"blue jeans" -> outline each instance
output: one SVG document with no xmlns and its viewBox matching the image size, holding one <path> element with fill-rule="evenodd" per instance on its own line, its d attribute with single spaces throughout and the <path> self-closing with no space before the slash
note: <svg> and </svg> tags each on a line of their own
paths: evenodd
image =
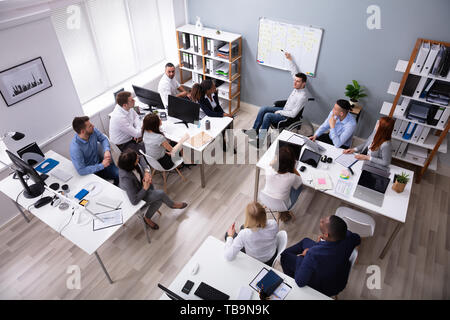
<svg viewBox="0 0 450 320">
<path fill-rule="evenodd" d="M 295 278 L 295 272 L 298 265 L 299 268 L 304 258 L 305 257 L 296 255 L 303 253 L 304 249 L 313 247 L 317 243 L 309 238 L 305 238 L 298 243 L 286 249 L 281 253 L 280 258 L 280 262 L 284 273 L 291 277 Z"/>
<path fill-rule="evenodd" d="M 290 205 L 288 209 L 289 210 L 294 206 L 302 190 L 302 185 L 297 189 L 296 189 L 292 187 L 290 193 Z"/>
<path fill-rule="evenodd" d="M 277 107 L 261 107 L 259 111 L 256 119 L 253 126 L 253 129 L 257 130 L 262 129 L 266 129 L 267 130 L 270 126 L 272 124 L 276 125 L 279 121 L 284 120 L 287 118 L 279 114 L 275 114 L 275 111 L 283 110 L 283 108 Z"/>
<path fill-rule="evenodd" d="M 95 173 L 95 174 L 104 179 L 107 180 L 113 179 L 114 181 L 114 185 L 118 186 L 119 184 L 119 173 L 118 169 L 112 161 L 111 164 L 107 167 L 102 170 Z"/>
</svg>

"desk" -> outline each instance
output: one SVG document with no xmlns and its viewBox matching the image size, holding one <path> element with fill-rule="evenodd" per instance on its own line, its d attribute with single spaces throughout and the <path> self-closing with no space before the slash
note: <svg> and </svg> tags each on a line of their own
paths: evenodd
<svg viewBox="0 0 450 320">
<path fill-rule="evenodd" d="M 331 298 L 307 286 L 301 288 L 297 286 L 294 279 L 277 270 L 270 268 L 265 264 L 241 252 L 239 252 L 233 261 L 226 261 L 224 257 L 224 249 L 225 243 L 211 236 L 209 236 L 203 243 L 173 281 L 168 288 L 173 292 L 185 299 L 194 300 L 202 299 L 193 294 L 202 281 L 229 295 L 231 300 L 237 300 L 241 286 L 248 286 L 262 268 L 272 269 L 283 278 L 285 283 L 289 284 L 292 288 L 286 297 L 286 300 L 310 300 L 315 299 L 326 300 L 330 300 Z M 188 295 L 180 291 L 188 279 L 195 283 Z M 191 270 L 196 263 L 200 264 L 197 274 L 192 275 Z M 257 292 L 253 290 L 252 299 L 259 300 L 259 296 Z M 166 300 L 168 299 L 167 295 L 163 293 L 160 298 Z"/>
<path fill-rule="evenodd" d="M 122 227 L 122 225 L 112 227 L 96 231 L 93 231 L 92 220 L 88 223 L 80 225 L 76 223 L 81 209 L 77 209 L 70 222 L 64 229 L 62 228 L 71 220 L 72 208 L 63 211 L 48 204 L 38 209 L 33 208 L 30 212 L 55 231 L 59 233 L 63 229 L 62 235 L 89 255 L 94 254 L 101 266 L 111 284 L 113 283 L 97 251 L 106 241 Z M 121 205 L 123 220 L 124 225 L 139 209 L 145 205 L 145 201 L 141 201 L 138 205 L 133 206 L 130 202 L 124 191 L 94 174 L 84 176 L 80 176 L 76 171 L 71 161 L 51 150 L 45 154 L 45 158 L 51 158 L 60 162 L 56 167 L 74 176 L 70 180 L 66 182 L 70 188 L 70 192 L 68 196 L 71 198 L 80 190 L 89 183 L 96 182 L 101 184 L 102 188 L 101 192 L 94 196 L 87 195 L 85 198 L 90 201 L 87 207 L 91 212 L 96 213 L 104 212 L 109 210 L 108 208 L 95 204 L 95 198 L 102 196 L 118 199 L 124 199 Z M 16 202 L 16 198 L 23 189 L 19 180 L 13 179 L 12 174 L 0 182 L 0 191 L 12 199 L 24 217 L 26 217 L 21 207 L 27 208 L 40 198 L 27 199 L 21 194 Z M 49 185 L 56 182 L 62 185 L 64 183 L 50 175 L 51 170 L 45 183 Z M 46 190 L 42 196 L 54 196 L 51 192 Z M 83 219 L 87 219 L 88 215 L 83 212 Z"/>
<path fill-rule="evenodd" d="M 343 195 L 336 193 L 334 189 L 330 190 L 320 191 L 340 199 L 367 211 L 387 217 L 397 222 L 395 229 L 382 252 L 380 258 L 382 259 L 399 230 L 401 226 L 405 223 L 411 192 L 412 183 L 408 183 L 404 191 L 399 194 L 392 190 L 392 182 L 394 174 L 398 174 L 405 172 L 410 175 L 410 181 L 413 181 L 414 172 L 394 165 L 390 165 L 390 177 L 391 181 L 386 191 L 382 207 L 377 206 L 363 200 L 353 197 L 361 172 L 363 161 L 359 161 L 351 167 L 355 174 L 347 181 L 352 182 L 351 196 L 345 198 Z M 327 165 L 330 167 L 326 169 L 327 164 L 320 162 L 317 169 L 309 165 L 302 163 L 307 169 L 301 174 L 304 186 L 313 188 L 311 177 L 313 172 L 319 170 L 323 170 L 328 173 L 333 182 L 333 187 L 336 186 L 341 171 L 344 167 L 334 161 L 341 154 L 343 149 L 337 148 L 333 146 L 319 141 L 318 143 L 327 150 L 322 153 L 333 158 L 333 163 Z M 293 133 L 285 129 L 277 138 L 264 155 L 261 157 L 256 166 L 254 200 L 257 201 L 260 170 L 268 168 L 270 163 L 275 155 L 278 139 L 284 140 L 288 140 Z"/>
</svg>

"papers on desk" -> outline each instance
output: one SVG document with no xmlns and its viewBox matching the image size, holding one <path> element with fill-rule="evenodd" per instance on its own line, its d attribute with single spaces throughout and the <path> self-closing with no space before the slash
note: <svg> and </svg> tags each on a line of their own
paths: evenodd
<svg viewBox="0 0 450 320">
<path fill-rule="evenodd" d="M 346 168 L 352 167 L 351 166 L 358 161 L 355 157 L 355 155 L 353 154 L 345 154 L 343 153 L 338 157 L 334 160 Z"/>
<path fill-rule="evenodd" d="M 284 300 L 285 298 L 292 288 L 292 287 L 287 284 L 283 281 L 275 290 L 269 298 L 269 300 Z M 266 268 L 263 268 L 256 276 L 249 285 L 253 289 L 259 293 L 259 289 L 260 290 L 257 286 L 257 283 L 270 271 Z"/>
<path fill-rule="evenodd" d="M 314 172 L 313 172 L 311 176 L 312 176 L 312 184 L 316 190 L 328 190 L 333 189 L 332 181 L 328 173 L 324 171 L 320 171 L 318 170 Z"/>
<path fill-rule="evenodd" d="M 334 192 L 345 197 L 350 197 L 353 185 L 353 183 L 352 182 L 341 179 L 338 179 L 338 181 L 335 188 Z"/>
<path fill-rule="evenodd" d="M 123 224 L 122 212 L 121 208 L 117 210 L 113 210 L 106 212 L 97 214 L 96 216 L 100 217 L 103 221 L 103 222 L 99 220 L 94 218 L 93 221 L 93 230 L 95 231 Z"/>
<path fill-rule="evenodd" d="M 205 132 L 203 131 L 192 137 L 188 140 L 188 143 L 192 145 L 193 147 L 198 148 L 202 147 L 205 144 L 212 140 L 212 137 L 208 134 Z"/>
</svg>

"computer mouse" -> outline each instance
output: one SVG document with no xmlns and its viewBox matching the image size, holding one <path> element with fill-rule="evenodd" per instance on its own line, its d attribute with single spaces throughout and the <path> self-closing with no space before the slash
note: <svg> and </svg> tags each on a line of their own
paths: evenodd
<svg viewBox="0 0 450 320">
<path fill-rule="evenodd" d="M 305 166 L 301 166 L 300 169 L 301 172 L 303 172 L 307 169 L 306 168 Z"/>
<path fill-rule="evenodd" d="M 191 271 L 191 274 L 194 275 L 198 272 L 199 268 L 199 264 L 197 262 L 193 267 Z"/>
<path fill-rule="evenodd" d="M 49 196 L 45 196 L 47 197 L 44 197 L 35 202 L 34 205 L 35 208 L 39 208 L 49 203 L 53 200 L 53 197 Z"/>
</svg>

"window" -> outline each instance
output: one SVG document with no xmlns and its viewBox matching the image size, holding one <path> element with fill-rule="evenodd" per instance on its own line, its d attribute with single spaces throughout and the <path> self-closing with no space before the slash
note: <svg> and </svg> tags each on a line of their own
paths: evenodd
<svg viewBox="0 0 450 320">
<path fill-rule="evenodd" d="M 73 25 L 67 21 L 73 18 L 74 12 L 67 7 L 59 8 L 52 12 L 52 21 L 80 100 L 83 104 L 122 82 L 163 60 L 165 56 L 158 10 L 157 0 L 87 0 L 75 5 L 79 13 L 79 21 Z"/>
</svg>

